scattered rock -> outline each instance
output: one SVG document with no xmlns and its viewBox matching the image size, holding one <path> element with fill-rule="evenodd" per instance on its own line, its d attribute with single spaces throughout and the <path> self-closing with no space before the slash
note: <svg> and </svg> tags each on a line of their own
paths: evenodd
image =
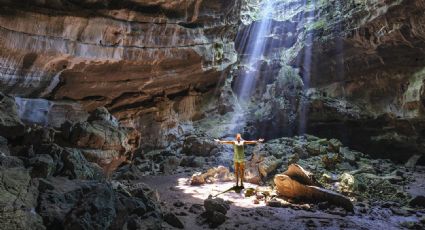
<svg viewBox="0 0 425 230">
<path fill-rule="evenodd" d="M 420 207 L 424 208 L 425 206 L 425 196 L 420 195 L 415 197 L 409 201 L 409 205 L 413 207 Z"/>
<path fill-rule="evenodd" d="M 200 204 L 192 204 L 190 208 L 189 207 L 189 212 L 196 214 L 199 214 L 205 211 L 204 206 Z"/>
<path fill-rule="evenodd" d="M 177 169 L 181 162 L 181 158 L 176 156 L 169 156 L 171 157 L 167 157 L 160 165 L 160 169 L 163 173 L 167 174 L 171 174 L 172 173 Z"/>
<path fill-rule="evenodd" d="M 390 207 L 390 211 L 391 210 L 393 214 L 401 216 L 409 216 L 410 214 L 406 209 L 397 207 Z"/>
<path fill-rule="evenodd" d="M 355 191 L 357 184 L 354 176 L 348 173 L 344 173 L 340 176 L 339 181 L 340 179 L 339 187 L 339 191 L 340 191 L 344 193 L 351 193 Z"/>
<path fill-rule="evenodd" d="M 172 226 L 178 228 L 183 229 L 184 227 L 184 225 L 180 219 L 174 214 L 170 212 L 167 212 L 163 217 L 165 221 L 166 222 Z"/>
<path fill-rule="evenodd" d="M 216 227 L 220 225 L 225 222 L 227 210 L 231 209 L 230 208 L 229 206 L 223 199 L 219 198 L 212 198 L 211 196 L 207 198 L 209 199 L 204 200 L 205 213 L 203 214 L 206 218 L 207 221 L 210 225 L 210 227 Z"/>
<path fill-rule="evenodd" d="M 313 156 L 321 155 L 320 154 L 320 144 L 317 142 L 309 142 L 306 146 L 306 148 L 309 154 Z"/>
<path fill-rule="evenodd" d="M 184 205 L 185 204 L 181 201 L 179 200 L 177 201 L 172 204 L 176 207 L 183 207 Z"/>
<path fill-rule="evenodd" d="M 245 197 L 250 197 L 256 194 L 256 190 L 253 188 L 247 188 L 245 191 Z"/>
<path fill-rule="evenodd" d="M 230 209 L 229 205 L 222 199 L 220 198 L 215 198 L 209 197 L 208 199 L 204 200 L 204 206 L 206 210 L 206 212 L 211 212 L 215 211 L 225 214 L 228 212 L 226 211 Z"/>
<path fill-rule="evenodd" d="M 358 160 L 358 156 L 357 152 L 351 151 L 346 147 L 342 147 L 340 148 L 340 152 L 342 155 L 344 160 L 350 163 L 351 164 L 356 164 L 357 160 Z"/>
<path fill-rule="evenodd" d="M 215 181 L 219 181 L 223 182 L 230 181 L 234 178 L 231 177 L 229 169 L 223 166 L 217 166 L 219 167 L 215 167 L 208 170 L 204 173 L 197 173 L 191 176 L 190 183 L 192 185 L 200 185 L 204 184 L 208 182 L 211 183 Z"/>
<path fill-rule="evenodd" d="M 341 155 L 337 153 L 327 153 L 321 157 L 321 160 L 325 168 L 325 169 L 332 170 L 336 169 L 337 165 L 342 162 Z"/>
<path fill-rule="evenodd" d="M 340 151 L 340 147 L 342 147 L 342 142 L 337 139 L 331 139 L 329 140 L 328 149 L 333 152 L 338 152 Z"/>
</svg>

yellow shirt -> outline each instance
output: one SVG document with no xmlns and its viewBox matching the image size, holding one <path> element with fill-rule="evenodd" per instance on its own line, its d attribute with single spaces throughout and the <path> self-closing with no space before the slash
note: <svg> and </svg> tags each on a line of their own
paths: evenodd
<svg viewBox="0 0 425 230">
<path fill-rule="evenodd" d="M 234 162 L 239 163 L 243 163 L 245 159 L 244 148 L 244 141 L 235 141 L 233 145 L 234 147 L 234 158 L 233 156 Z"/>
</svg>

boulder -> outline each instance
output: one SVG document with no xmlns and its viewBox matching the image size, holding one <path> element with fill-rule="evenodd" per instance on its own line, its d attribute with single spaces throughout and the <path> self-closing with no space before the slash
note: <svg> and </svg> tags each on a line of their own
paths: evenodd
<svg viewBox="0 0 425 230">
<path fill-rule="evenodd" d="M 311 174 L 307 173 L 301 166 L 297 165 L 290 165 L 287 171 L 282 174 L 275 175 L 274 181 L 278 194 L 284 197 L 300 201 L 317 203 L 326 201 L 333 204 L 344 208 L 349 211 L 353 211 L 353 205 L 350 200 L 346 197 L 342 195 L 332 191 L 317 186 L 313 186 L 318 183 L 311 179 Z"/>
<path fill-rule="evenodd" d="M 343 160 L 353 165 L 355 165 L 358 160 L 359 160 L 359 156 L 358 152 L 352 151 L 350 150 L 346 147 L 341 147 L 340 150 L 341 155 L 343 156 Z"/>
<path fill-rule="evenodd" d="M 127 222 L 121 227 L 125 230 L 160 230 L 164 228 L 162 228 L 160 219 L 156 216 L 152 215 L 145 217 L 139 217 L 135 215 L 132 215 L 127 218 Z"/>
<path fill-rule="evenodd" d="M 342 148 L 342 142 L 340 140 L 336 139 L 332 138 L 334 139 L 330 139 L 328 143 L 328 150 L 334 152 L 339 152 L 340 148 L 341 146 Z"/>
<path fill-rule="evenodd" d="M 47 177 L 51 175 L 55 172 L 55 167 L 56 165 L 51 156 L 47 154 L 39 154 L 41 155 L 37 155 L 29 160 L 29 164 L 31 168 L 31 176 L 34 177 Z"/>
<path fill-rule="evenodd" d="M 1 210 L 0 214 L 1 218 L 1 229 L 45 229 L 41 217 L 33 211 L 36 205 L 38 193 L 36 187 L 36 182 L 31 180 L 31 177 L 27 169 L 20 167 L 15 167 L 14 163 L 6 166 L 2 161 L 2 165 L 0 168 L 0 204 Z"/>
<path fill-rule="evenodd" d="M 213 149 L 217 148 L 217 147 L 214 141 L 209 139 L 205 137 L 201 137 L 194 135 L 190 135 L 192 136 L 189 136 L 184 140 L 182 152 L 185 154 L 189 155 L 202 156 L 210 156 Z"/>
<path fill-rule="evenodd" d="M 275 156 L 271 155 L 267 152 L 259 151 L 255 151 L 245 165 L 245 181 L 255 184 L 260 184 L 263 178 L 267 177 L 269 174 L 276 170 L 277 167 L 281 165 L 283 161 L 281 159 L 277 159 Z"/>
<path fill-rule="evenodd" d="M 39 126 L 40 125 L 31 125 L 26 131 L 24 134 L 24 144 L 37 146 L 41 144 L 45 144 L 54 143 L 56 134 L 57 131 L 52 128 Z"/>
<path fill-rule="evenodd" d="M 46 229 L 121 229 L 124 225 L 129 223 L 131 217 L 137 219 L 138 224 L 148 220 L 155 220 L 155 223 L 159 223 L 161 214 L 158 202 L 152 194 L 150 189 L 145 185 L 141 183 L 123 183 L 115 181 L 108 183 L 95 181 L 79 180 L 70 180 L 62 177 L 52 177 L 45 179 L 40 179 L 38 190 L 40 194 L 38 201 L 37 212 L 42 216 Z"/>
<path fill-rule="evenodd" d="M 264 160 L 258 164 L 258 169 L 262 177 L 267 177 L 271 172 L 275 171 L 278 166 L 282 164 L 282 160 L 275 159 L 277 158 L 273 156 L 269 156 L 265 158 L 264 159 Z"/>
<path fill-rule="evenodd" d="M 425 196 L 420 195 L 415 197 L 409 201 L 409 205 L 413 207 L 418 207 L 425 208 Z"/>
<path fill-rule="evenodd" d="M 339 186 L 339 190 L 344 193 L 351 193 L 355 191 L 357 184 L 354 176 L 346 172 L 342 174 L 339 179 L 340 181 Z"/>
<path fill-rule="evenodd" d="M 6 156 L 0 155 L 0 167 L 3 168 L 7 168 L 24 167 L 24 164 L 22 160 L 15 156 Z"/>
<path fill-rule="evenodd" d="M 217 181 L 224 182 L 230 181 L 233 179 L 228 168 L 223 166 L 217 166 L 219 167 L 215 167 L 208 170 L 204 173 L 196 173 L 191 177 L 190 182 L 191 185 L 201 185 L 208 182 L 213 182 Z"/>
<path fill-rule="evenodd" d="M 167 157 L 160 165 L 160 169 L 163 173 L 168 174 L 174 173 L 176 169 L 177 169 L 181 162 L 181 158 L 176 156 L 169 156 L 171 157 Z"/>
<path fill-rule="evenodd" d="M 88 161 L 96 164 L 102 168 L 103 168 L 105 172 L 110 172 L 115 171 L 116 168 L 120 165 L 127 160 L 127 156 L 125 155 L 120 154 L 118 151 L 114 150 L 109 150 L 89 149 L 80 149 L 80 150 L 83 155 L 87 160 Z"/>
<path fill-rule="evenodd" d="M 97 184 L 92 190 L 82 193 L 80 198 L 66 215 L 64 222 L 64 229 L 105 229 L 109 228 L 112 224 L 117 215 L 115 208 L 114 197 L 114 192 L 111 187 L 106 184 Z"/>
<path fill-rule="evenodd" d="M 180 166 L 187 167 L 202 167 L 205 163 L 206 162 L 204 157 L 194 156 L 184 156 L 181 161 Z"/>
<path fill-rule="evenodd" d="M 0 156 L 6 156 L 10 155 L 10 151 L 8 146 L 8 142 L 7 139 L 1 136 L 0 137 Z"/>
<path fill-rule="evenodd" d="M 224 200 L 220 198 L 216 198 L 208 197 L 208 199 L 204 200 L 204 205 L 206 212 L 215 212 L 213 211 L 219 212 L 225 215 L 230 208 L 230 207 Z"/>
<path fill-rule="evenodd" d="M 25 129 L 24 125 L 20 119 L 18 113 L 18 109 L 14 99 L 0 92 L 0 134 L 7 138 L 11 138 L 21 136 L 24 134 Z"/>
<path fill-rule="evenodd" d="M 318 141 L 315 141 L 307 143 L 306 148 L 308 152 L 311 156 L 316 156 L 321 154 L 321 145 Z"/>
<path fill-rule="evenodd" d="M 97 164 L 102 167 L 114 168 L 122 162 L 115 162 L 123 157 L 123 161 L 127 158 L 131 158 L 135 151 L 139 147 L 140 137 L 140 133 L 134 129 L 131 128 L 121 127 L 115 118 L 107 112 L 106 108 L 99 108 L 92 112 L 87 121 L 73 124 L 66 123 L 61 126 L 62 136 L 63 141 L 72 147 L 81 149 L 88 160 Z M 113 167 L 109 164 L 113 164 L 116 163 Z"/>
<path fill-rule="evenodd" d="M 226 218 L 226 214 L 230 207 L 223 199 L 219 198 L 213 198 L 210 196 L 205 200 L 204 201 L 205 213 L 202 215 L 207 218 L 206 219 L 210 226 L 214 228 L 220 225 L 225 222 Z"/>
<path fill-rule="evenodd" d="M 184 228 L 184 224 L 183 223 L 174 213 L 168 212 L 163 217 L 165 222 L 166 222 L 172 226 L 178 228 L 182 229 Z"/>
<path fill-rule="evenodd" d="M 66 176 L 71 179 L 88 179 L 86 180 L 100 179 L 104 177 L 102 170 L 99 166 L 86 160 L 86 159 L 83 155 L 80 150 L 72 148 L 65 148 L 62 153 L 62 157 L 63 167 L 59 175 Z"/>
<path fill-rule="evenodd" d="M 325 169 L 332 170 L 336 169 L 337 165 L 342 162 L 342 156 L 338 153 L 328 153 L 324 155 L 321 158 L 322 163 L 325 168 Z"/>
</svg>

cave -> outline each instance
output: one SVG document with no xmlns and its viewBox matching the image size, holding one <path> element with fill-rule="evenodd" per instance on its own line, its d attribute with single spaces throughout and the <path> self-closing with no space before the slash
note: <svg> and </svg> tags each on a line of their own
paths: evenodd
<svg viewBox="0 0 425 230">
<path fill-rule="evenodd" d="M 423 0 L 169 0 L 40 0 L 28 1 L 0 0 L 0 229 L 11 230 L 91 229 L 95 230 L 184 229 L 425 229 L 425 13 L 425 4 Z"/>
</svg>

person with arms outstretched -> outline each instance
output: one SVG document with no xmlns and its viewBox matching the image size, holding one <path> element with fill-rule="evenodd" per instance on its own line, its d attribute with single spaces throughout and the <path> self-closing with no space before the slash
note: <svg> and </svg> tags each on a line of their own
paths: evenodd
<svg viewBox="0 0 425 230">
<path fill-rule="evenodd" d="M 233 157 L 235 170 L 236 182 L 236 187 L 239 187 L 239 177 L 240 179 L 240 187 L 243 188 L 244 174 L 245 166 L 245 162 L 244 145 L 249 144 L 255 144 L 260 143 L 264 141 L 264 139 L 262 139 L 251 141 L 246 141 L 241 138 L 241 134 L 239 132 L 236 136 L 236 140 L 228 141 L 223 141 L 216 139 L 214 140 L 217 142 L 223 144 L 232 144 L 234 148 L 234 155 Z"/>
</svg>

